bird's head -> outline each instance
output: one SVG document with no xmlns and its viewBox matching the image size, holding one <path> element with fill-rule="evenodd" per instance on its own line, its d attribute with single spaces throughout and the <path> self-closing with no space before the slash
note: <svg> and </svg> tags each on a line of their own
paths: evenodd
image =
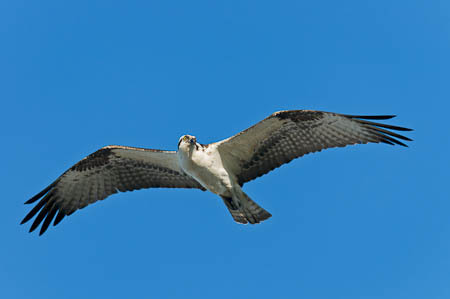
<svg viewBox="0 0 450 299">
<path fill-rule="evenodd" d="M 195 136 L 187 135 L 183 135 L 179 140 L 178 144 L 178 148 L 180 148 L 180 146 L 187 147 L 187 148 L 196 147 L 197 145 L 197 141 Z"/>
</svg>

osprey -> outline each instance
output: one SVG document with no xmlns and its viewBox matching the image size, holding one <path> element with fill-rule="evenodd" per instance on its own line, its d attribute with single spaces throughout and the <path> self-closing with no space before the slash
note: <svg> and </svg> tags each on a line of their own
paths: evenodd
<svg viewBox="0 0 450 299">
<path fill-rule="evenodd" d="M 198 143 L 194 136 L 185 135 L 180 138 L 178 144 L 178 151 L 169 151 L 120 146 L 106 146 L 86 157 L 65 172 L 46 188 L 25 203 L 30 204 L 40 200 L 26 216 L 21 223 L 25 223 L 37 215 L 30 229 L 30 233 L 41 224 L 40 235 L 44 233 L 54 219 L 53 225 L 57 225 L 63 218 L 88 205 L 105 198 L 114 193 L 155 187 L 176 188 L 195 188 L 203 191 L 208 190 L 220 196 L 235 221 L 244 224 L 248 223 L 255 224 L 268 219 L 272 215 L 247 196 L 242 189 L 243 184 L 263 175 L 280 166 L 306 154 L 316 152 L 324 149 L 355 144 L 378 143 L 407 146 L 399 140 L 413 141 L 390 130 L 411 131 L 411 129 L 374 122 L 367 120 L 383 120 L 395 117 L 394 115 L 368 116 L 349 115 L 319 111 L 294 110 L 276 112 L 253 126 L 227 139 L 206 145 Z"/>
</svg>

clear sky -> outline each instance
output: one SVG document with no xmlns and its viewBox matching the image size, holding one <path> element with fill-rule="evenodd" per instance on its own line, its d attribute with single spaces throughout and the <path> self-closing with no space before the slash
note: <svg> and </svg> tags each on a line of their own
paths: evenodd
<svg viewBox="0 0 450 299">
<path fill-rule="evenodd" d="M 0 298 L 205 298 L 384 298 L 450 298 L 450 233 L 449 158 L 450 142 L 448 116 L 450 93 L 450 1 L 392 1 L 260 1 L 39 1 L 5 0 L 0 2 L 0 141 L 2 205 L 0 218 L 2 236 L 0 250 Z M 245 226 L 234 223 L 220 198 L 211 193 L 189 190 L 152 189 L 118 194 L 67 217 L 56 227 L 52 227 L 41 237 L 28 233 L 29 225 L 18 225 L 31 206 L 22 205 L 77 161 L 101 147 L 112 144 L 175 150 L 181 134 L 194 134 L 202 144 L 217 141 L 243 130 L 275 111 L 286 109 L 311 109 L 353 114 L 398 114 L 390 123 L 415 129 L 406 135 L 414 139 L 409 148 L 376 144 L 333 149 L 304 157 L 244 186 L 247 193 L 274 216 L 261 225 Z"/>
</svg>

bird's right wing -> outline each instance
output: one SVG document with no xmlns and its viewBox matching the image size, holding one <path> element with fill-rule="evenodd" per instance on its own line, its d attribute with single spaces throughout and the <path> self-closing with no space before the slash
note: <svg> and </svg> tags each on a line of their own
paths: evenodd
<svg viewBox="0 0 450 299">
<path fill-rule="evenodd" d="M 30 220 L 39 212 L 31 227 L 30 232 L 34 230 L 44 220 L 40 233 L 44 233 L 53 219 L 55 218 L 54 225 L 58 224 L 64 217 L 90 204 L 103 199 L 114 193 L 154 187 L 179 188 L 195 188 L 205 190 L 198 182 L 183 172 L 179 166 L 176 151 L 165 151 L 119 146 L 107 146 L 93 153 L 77 163 L 58 178 L 46 188 L 25 203 L 30 204 L 40 200 L 23 220 L 22 224 Z"/>
</svg>

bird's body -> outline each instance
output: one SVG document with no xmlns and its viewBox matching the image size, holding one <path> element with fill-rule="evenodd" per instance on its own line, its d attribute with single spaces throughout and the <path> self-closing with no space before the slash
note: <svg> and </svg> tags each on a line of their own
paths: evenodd
<svg viewBox="0 0 450 299">
<path fill-rule="evenodd" d="M 84 207 L 99 200 L 103 200 L 113 193 L 156 187 L 175 188 L 191 188 L 210 191 L 220 196 L 236 222 L 256 224 L 272 216 L 246 195 L 242 189 L 244 184 L 294 159 L 323 149 L 361 143 L 382 143 L 404 145 L 399 139 L 408 141 L 412 140 L 391 130 L 407 131 L 411 129 L 367 121 L 388 119 L 394 116 L 357 116 L 318 111 L 294 110 L 277 112 L 251 127 L 227 139 L 207 145 L 199 144 L 194 136 L 185 135 L 180 138 L 177 151 L 168 151 L 119 146 L 106 146 L 83 159 L 65 172 L 49 186 L 26 202 L 28 204 L 39 201 L 23 220 L 22 224 L 37 215 L 30 229 L 31 232 L 42 223 L 40 234 L 44 233 L 54 219 L 53 225 L 58 224 L 63 218 Z"/>
<path fill-rule="evenodd" d="M 252 224 L 258 223 L 268 218 L 272 215 L 260 207 L 245 194 L 239 185 L 237 178 L 231 170 L 231 166 L 226 163 L 231 162 L 220 154 L 219 147 L 220 143 L 214 143 L 207 146 L 198 144 L 194 136 L 185 135 L 180 138 L 178 149 L 178 156 L 182 170 L 192 177 L 206 189 L 222 197 L 233 218 L 237 222 L 245 224 L 249 222 Z"/>
<path fill-rule="evenodd" d="M 208 146 L 197 144 L 193 136 L 185 135 L 180 142 L 177 154 L 180 165 L 183 171 L 198 181 L 206 189 L 218 195 L 230 196 L 230 190 L 232 187 L 232 182 L 236 178 L 232 178 L 225 167 L 215 144 Z M 187 142 L 182 140 L 186 138 Z M 189 140 L 194 140 L 193 143 Z"/>
</svg>

